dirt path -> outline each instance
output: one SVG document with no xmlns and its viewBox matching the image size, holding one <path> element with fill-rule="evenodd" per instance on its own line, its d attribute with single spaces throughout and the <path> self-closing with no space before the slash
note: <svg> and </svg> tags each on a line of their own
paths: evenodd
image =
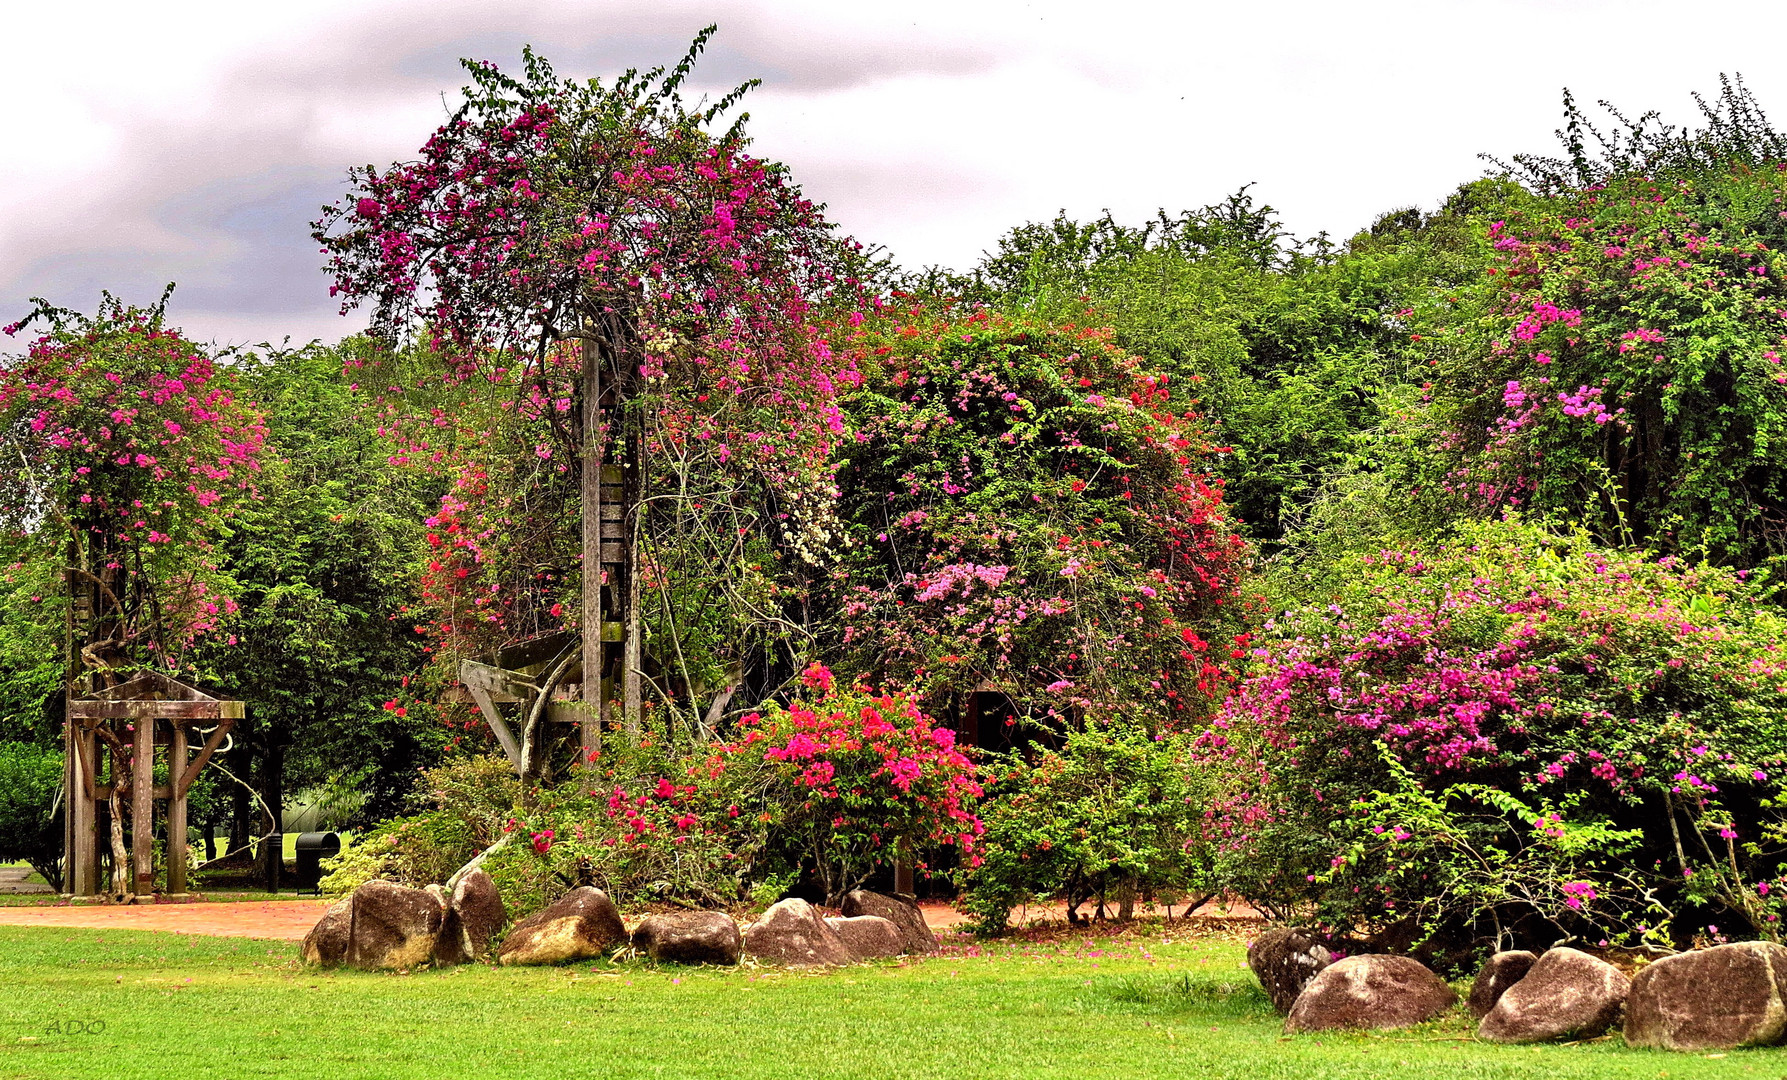
<svg viewBox="0 0 1787 1080">
<path fill-rule="evenodd" d="M 146 904 L 122 907 L 104 904 L 0 907 L 0 925 L 44 926 L 165 931 L 224 937 L 253 937 L 300 942 L 329 905 L 326 900 L 287 900 L 258 902 Z M 926 902 L 921 905 L 928 924 L 935 930 L 958 930 L 968 918 L 944 902 Z M 1042 921 L 1064 923 L 1066 906 L 1058 904 L 1050 907 L 1033 907 L 1013 915 L 1027 923 Z M 1252 910 L 1239 905 L 1226 912 L 1227 917 L 1241 919 L 1258 918 Z M 1218 915 L 1212 908 L 1205 908 L 1204 915 Z"/>
<path fill-rule="evenodd" d="M 253 937 L 299 941 L 306 935 L 329 904 L 320 900 L 282 901 L 218 903 L 176 903 L 123 906 L 96 904 L 16 907 L 0 907 L 0 925 L 46 926 L 165 931 L 227 937 Z"/>
</svg>

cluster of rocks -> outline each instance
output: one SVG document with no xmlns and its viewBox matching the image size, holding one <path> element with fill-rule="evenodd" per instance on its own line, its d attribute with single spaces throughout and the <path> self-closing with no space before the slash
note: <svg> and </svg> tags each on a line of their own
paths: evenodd
<svg viewBox="0 0 1787 1080">
<path fill-rule="evenodd" d="M 772 906 L 755 922 L 743 928 L 724 912 L 694 911 L 648 915 L 629 933 L 611 899 L 601 889 L 585 886 L 572 889 L 546 908 L 516 923 L 503 937 L 495 959 L 505 966 L 551 965 L 602 957 L 625 944 L 655 960 L 674 963 L 735 965 L 745 957 L 796 967 L 827 966 L 940 950 L 914 899 L 859 890 L 846 895 L 841 916 L 827 917 L 805 901 L 790 898 Z M 484 960 L 504 920 L 503 904 L 494 885 L 483 871 L 474 871 L 458 884 L 450 898 L 438 885 L 416 890 L 381 881 L 369 882 L 329 908 L 302 944 L 302 960 L 311 965 L 406 969 L 426 962 L 442 965 Z"/>
<path fill-rule="evenodd" d="M 1623 1022 L 1623 1037 L 1629 1046 L 1689 1051 L 1779 1044 L 1787 1040 L 1787 946 L 1750 941 L 1685 952 L 1654 961 L 1630 978 L 1614 965 L 1573 947 L 1554 947 L 1541 954 L 1516 950 L 1494 954 L 1477 975 L 1466 1003 L 1478 1023 L 1478 1037 L 1489 1042 L 1519 1044 L 1598 1037 Z M 1424 965 L 1401 955 L 1358 955 L 1336 961 L 1316 936 L 1294 928 L 1273 928 L 1261 934 L 1248 948 L 1248 962 L 1290 1032 L 1351 1028 L 1399 1028 L 1436 1019 L 1457 1004 L 1457 994 Z"/>
<path fill-rule="evenodd" d="M 438 885 L 416 890 L 382 881 L 370 881 L 328 908 L 301 944 L 302 961 L 320 967 L 352 966 L 368 968 L 406 969 L 424 963 L 447 965 L 481 960 L 489 954 L 490 943 L 507 919 L 499 892 L 487 874 L 477 869 L 459 881 L 450 896 Z"/>
</svg>

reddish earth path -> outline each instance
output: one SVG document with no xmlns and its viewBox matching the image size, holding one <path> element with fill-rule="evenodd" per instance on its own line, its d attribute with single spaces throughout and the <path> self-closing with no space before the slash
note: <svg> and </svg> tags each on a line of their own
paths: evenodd
<svg viewBox="0 0 1787 1080">
<path fill-rule="evenodd" d="M 104 904 L 0 907 L 0 925 L 44 926 L 167 931 L 215 936 L 301 940 L 320 917 L 329 902 L 318 900 L 288 900 L 259 902 L 142 904 L 127 906 Z"/>
<path fill-rule="evenodd" d="M 42 926 L 165 931 L 227 937 L 248 937 L 301 941 L 329 904 L 324 900 L 282 900 L 276 901 L 171 903 L 125 906 L 98 904 L 0 907 L 0 925 Z M 936 930 L 956 929 L 967 918 L 946 903 L 927 902 L 921 905 L 928 923 Z M 1014 920 L 1064 922 L 1065 906 L 1057 904 L 1047 908 L 1035 907 L 1014 914 Z M 1206 907 L 1203 914 L 1242 919 L 1258 918 L 1258 914 L 1238 903 L 1222 914 Z"/>
</svg>

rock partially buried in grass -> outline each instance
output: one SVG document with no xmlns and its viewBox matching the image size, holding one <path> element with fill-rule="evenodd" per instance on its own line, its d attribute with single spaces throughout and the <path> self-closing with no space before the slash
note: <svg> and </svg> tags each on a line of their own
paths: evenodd
<svg viewBox="0 0 1787 1080">
<path fill-rule="evenodd" d="M 1479 1038 L 1498 1043 L 1537 1043 L 1565 1037 L 1592 1038 L 1605 1032 L 1618 1020 L 1632 981 L 1611 964 L 1572 948 L 1552 948 L 1539 957 L 1527 974 L 1504 992 L 1495 1006 L 1482 1019 L 1478 1030 Z"/>
<path fill-rule="evenodd" d="M 480 869 L 471 872 L 458 882 L 451 898 L 442 898 L 446 904 L 446 915 L 434 955 L 435 961 L 443 965 L 473 962 L 488 957 L 490 940 L 501 928 L 506 918 L 506 912 L 498 890 L 488 874 Z"/>
<path fill-rule="evenodd" d="M 517 923 L 509 932 L 498 953 L 499 963 L 506 966 L 537 966 L 600 957 L 615 946 L 628 941 L 628 934 L 615 906 L 605 893 L 593 887 L 583 886 L 571 890 L 549 907 Z"/>
<path fill-rule="evenodd" d="M 348 897 L 329 907 L 300 948 L 305 963 L 326 967 L 345 965 L 370 969 L 402 969 L 416 966 L 432 958 L 445 915 L 441 901 L 427 891 L 402 887 L 386 881 L 371 881 L 360 886 Z"/>
<path fill-rule="evenodd" d="M 795 967 L 849 964 L 853 959 L 844 944 L 810 904 L 797 898 L 789 898 L 771 906 L 760 919 L 744 930 L 745 953 L 756 958 Z"/>
<path fill-rule="evenodd" d="M 866 916 L 830 917 L 824 919 L 825 924 L 835 933 L 853 959 L 858 961 L 887 958 L 903 955 L 907 951 L 904 937 L 899 928 L 890 920 L 876 916 Z"/>
<path fill-rule="evenodd" d="M 1457 994 L 1432 972 L 1418 962 L 1405 957 L 1385 955 L 1349 956 L 1320 971 L 1305 987 L 1290 1010 L 1284 1026 L 1285 1032 L 1310 1032 L 1341 1028 L 1365 1028 L 1382 1029 L 1406 1027 L 1432 1020 L 1446 1012 L 1457 1002 Z"/>
<path fill-rule="evenodd" d="M 940 951 L 940 945 L 914 898 L 901 894 L 888 895 L 864 890 L 853 890 L 844 897 L 840 912 L 845 917 L 874 916 L 888 920 L 898 928 L 904 941 L 904 952 L 915 955 L 933 954 Z"/>
<path fill-rule="evenodd" d="M 1775 943 L 1745 942 L 1676 954 L 1649 964 L 1637 973 L 1627 1000 L 1624 1033 L 1627 1045 L 1682 1051 L 1776 1045 L 1787 1036 L 1787 948 Z"/>
<path fill-rule="evenodd" d="M 1296 928 L 1274 927 L 1263 931 L 1248 947 L 1246 961 L 1280 1015 L 1288 1014 L 1301 991 L 1318 973 L 1332 963 L 1330 951 L 1304 931 Z"/>
<path fill-rule="evenodd" d="M 1538 959 L 1531 951 L 1519 950 L 1498 952 L 1491 956 L 1475 978 L 1467 1000 L 1467 1006 L 1472 1014 L 1480 1020 L 1492 1010 L 1505 992 L 1523 978 Z"/>
<path fill-rule="evenodd" d="M 452 898 L 452 907 L 462 926 L 465 941 L 474 959 L 482 959 L 488 955 L 491 941 L 507 921 L 506 908 L 496 885 L 485 871 L 478 869 L 466 875 L 456 886 Z"/>
<path fill-rule="evenodd" d="M 327 968 L 340 966 L 345 963 L 350 937 L 350 906 L 353 898 L 349 895 L 330 905 L 301 943 L 301 961 L 307 965 Z"/>
<path fill-rule="evenodd" d="M 632 940 L 634 948 L 658 961 L 691 964 L 707 963 L 723 965 L 738 964 L 744 941 L 735 921 L 723 912 L 692 911 L 646 916 L 633 931 Z"/>
</svg>

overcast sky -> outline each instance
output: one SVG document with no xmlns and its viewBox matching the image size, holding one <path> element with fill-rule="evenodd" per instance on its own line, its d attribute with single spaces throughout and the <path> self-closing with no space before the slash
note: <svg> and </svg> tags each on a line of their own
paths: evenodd
<svg viewBox="0 0 1787 1080">
<path fill-rule="evenodd" d="M 764 81 L 748 102 L 758 154 L 782 161 L 850 234 L 888 247 L 903 264 L 968 267 L 1010 226 L 1066 211 L 1088 217 L 1107 207 L 1125 219 L 1208 204 L 1250 181 L 1296 233 L 1349 235 L 1387 208 L 1431 207 L 1484 168 L 1476 154 L 1552 150 L 1561 88 L 1681 122 L 1695 118 L 1690 92 L 1716 93 L 1719 72 L 1743 72 L 1756 95 L 1787 121 L 1787 79 L 1777 59 L 1787 16 L 1777 3 L 1610 0 L 1451 0 L 1212 3 L 1201 0 L 1047 2 L 783 0 L 293 0 L 277 3 L 98 3 L 1 0 L 0 91 L 6 122 L 0 148 L 0 323 L 24 312 L 28 295 L 91 311 L 102 288 L 145 303 L 168 281 L 179 282 L 172 318 L 200 340 L 336 339 L 364 323 L 336 316 L 307 223 L 344 190 L 347 166 L 412 158 L 464 83 L 456 58 L 469 55 L 512 68 L 529 41 L 565 75 L 602 75 L 674 61 L 703 24 L 721 26 L 694 82 L 715 94 L 750 76 Z"/>
</svg>

